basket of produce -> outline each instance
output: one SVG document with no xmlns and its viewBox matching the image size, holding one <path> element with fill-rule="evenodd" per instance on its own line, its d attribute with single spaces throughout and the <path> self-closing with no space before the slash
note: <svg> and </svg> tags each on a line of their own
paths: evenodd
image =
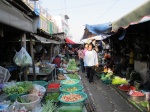
<svg viewBox="0 0 150 112">
<path fill-rule="evenodd" d="M 46 91 L 49 92 L 59 92 L 60 84 L 60 82 L 52 82 L 48 84 L 47 87 Z"/>
<path fill-rule="evenodd" d="M 120 84 L 122 85 L 118 86 L 119 89 L 123 91 L 135 90 L 135 87 L 133 86 L 128 85 L 130 84 Z"/>
<path fill-rule="evenodd" d="M 78 106 L 76 105 L 83 106 L 84 104 L 84 102 L 87 98 L 87 94 L 86 94 L 83 92 L 76 92 L 72 93 L 64 93 L 59 96 L 59 98 L 58 98 L 61 104 L 62 105 L 75 106 L 75 105 Z"/>
<path fill-rule="evenodd" d="M 76 79 L 80 80 L 80 78 L 78 74 L 65 74 L 71 79 Z"/>
<path fill-rule="evenodd" d="M 40 98 L 38 96 L 29 94 L 28 95 L 24 95 L 20 97 L 17 97 L 16 102 L 16 104 L 20 107 L 24 107 L 29 111 L 30 111 L 35 108 L 36 104 L 37 106 L 39 102 L 40 104 Z"/>
<path fill-rule="evenodd" d="M 5 92 L 8 96 L 8 99 L 12 101 L 15 101 L 18 96 L 21 96 L 26 94 L 30 92 L 33 88 L 33 83 L 28 81 L 24 81 L 26 82 L 9 82 L 4 84 L 4 89 L 3 87 L 4 94 Z"/>
<path fill-rule="evenodd" d="M 66 78 L 64 75 L 60 74 L 58 76 L 58 80 L 65 80 Z"/>
<path fill-rule="evenodd" d="M 59 101 L 58 98 L 60 94 L 61 93 L 55 92 L 51 93 L 49 93 L 45 96 L 45 100 L 46 102 L 51 101 L 57 103 Z"/>
<path fill-rule="evenodd" d="M 48 83 L 49 82 L 43 81 L 33 81 L 34 84 L 36 84 L 46 87 Z"/>
<path fill-rule="evenodd" d="M 74 85 L 70 86 L 66 85 L 61 87 L 60 86 L 60 91 L 64 93 L 78 92 L 81 92 L 83 90 L 83 86 L 79 85 Z"/>
<path fill-rule="evenodd" d="M 68 80 L 63 80 L 61 81 L 61 85 L 75 85 L 80 83 L 80 80 L 76 79 L 66 79 Z"/>
<path fill-rule="evenodd" d="M 56 112 L 83 112 L 83 108 L 80 106 L 62 106 L 58 108 Z"/>
<path fill-rule="evenodd" d="M 128 81 L 124 78 L 118 77 L 120 76 L 115 76 L 112 80 L 112 84 L 115 85 L 124 84 L 128 84 Z"/>
</svg>

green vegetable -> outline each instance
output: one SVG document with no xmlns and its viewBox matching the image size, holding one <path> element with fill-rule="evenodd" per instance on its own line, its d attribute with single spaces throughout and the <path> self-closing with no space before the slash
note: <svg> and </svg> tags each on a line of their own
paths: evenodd
<svg viewBox="0 0 150 112">
<path fill-rule="evenodd" d="M 48 94 L 45 98 L 46 102 L 51 101 L 53 101 L 58 102 L 58 98 L 60 94 L 58 93 L 52 93 Z"/>
<path fill-rule="evenodd" d="M 43 105 L 43 107 L 42 112 L 53 112 L 57 109 L 57 105 L 55 104 L 51 101 L 47 101 L 46 104 Z"/>
<path fill-rule="evenodd" d="M 83 110 L 81 106 L 63 106 L 59 108 L 58 107 L 58 112 L 82 112 L 82 110 Z"/>
<path fill-rule="evenodd" d="M 28 103 L 32 101 L 30 100 L 28 101 L 19 96 L 18 95 L 17 100 L 18 102 L 23 103 Z"/>
<path fill-rule="evenodd" d="M 67 76 L 71 79 L 76 79 L 80 80 L 79 75 L 77 74 L 67 74 Z"/>
</svg>

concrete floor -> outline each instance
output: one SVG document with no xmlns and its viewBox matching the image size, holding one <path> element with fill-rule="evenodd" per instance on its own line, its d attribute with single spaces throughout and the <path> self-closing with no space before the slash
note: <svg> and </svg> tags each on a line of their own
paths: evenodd
<svg viewBox="0 0 150 112">
<path fill-rule="evenodd" d="M 138 112 L 138 110 L 131 105 L 114 89 L 109 85 L 106 85 L 101 82 L 95 75 L 94 78 L 94 82 L 95 80 L 96 84 L 90 84 L 85 76 L 87 74 L 79 72 L 80 75 L 82 79 L 82 83 L 84 84 L 84 88 L 86 89 L 88 93 L 90 98 L 91 98 L 93 104 L 96 109 L 96 112 Z"/>
</svg>

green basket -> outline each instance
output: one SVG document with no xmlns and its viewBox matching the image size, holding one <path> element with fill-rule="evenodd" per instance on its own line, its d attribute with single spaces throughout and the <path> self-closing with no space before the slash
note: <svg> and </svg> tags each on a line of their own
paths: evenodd
<svg viewBox="0 0 150 112">
<path fill-rule="evenodd" d="M 66 85 L 61 87 L 60 86 L 60 91 L 64 93 L 68 93 L 77 92 L 82 92 L 83 88 L 83 86 L 79 85 L 70 85 L 72 86 L 68 85 Z M 77 90 L 72 91 L 68 91 L 67 89 L 71 89 L 75 87 Z"/>
<path fill-rule="evenodd" d="M 81 95 L 83 99 L 75 102 L 66 102 L 62 100 L 61 101 L 62 96 L 72 94 L 70 93 L 64 93 L 60 95 L 58 99 L 59 99 L 61 105 L 70 106 L 79 106 L 77 105 L 82 106 L 84 106 L 84 102 L 87 98 L 87 94 L 86 94 L 83 92 L 74 92 L 74 94 L 80 94 Z"/>
<path fill-rule="evenodd" d="M 34 84 L 37 84 L 42 86 L 45 87 L 47 86 L 48 82 L 44 81 L 33 81 Z"/>
<path fill-rule="evenodd" d="M 62 87 L 63 85 L 67 85 L 71 86 L 76 85 L 80 83 L 80 80 L 76 79 L 68 79 L 66 80 L 62 80 L 61 83 Z M 72 81 L 71 80 L 75 82 L 70 84 L 66 82 Z"/>
<path fill-rule="evenodd" d="M 27 91 L 26 93 L 18 94 L 13 94 L 8 96 L 8 99 L 12 101 L 15 101 L 16 100 L 18 96 L 20 96 L 28 94 Z"/>
</svg>

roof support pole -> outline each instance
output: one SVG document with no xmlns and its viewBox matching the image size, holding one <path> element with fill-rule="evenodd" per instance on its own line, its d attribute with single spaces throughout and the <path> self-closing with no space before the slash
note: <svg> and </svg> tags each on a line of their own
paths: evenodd
<svg viewBox="0 0 150 112">
<path fill-rule="evenodd" d="M 33 44 L 32 37 L 30 37 L 30 51 L 32 59 L 32 63 L 33 73 L 33 79 L 36 80 L 35 65 L 34 60 L 34 53 Z"/>
<path fill-rule="evenodd" d="M 22 42 L 21 40 L 21 46 L 25 48 L 26 50 L 26 33 L 23 33 L 22 37 L 21 38 Z M 27 81 L 28 79 L 27 72 L 27 68 L 24 68 L 23 71 L 24 76 L 24 80 Z"/>
</svg>

